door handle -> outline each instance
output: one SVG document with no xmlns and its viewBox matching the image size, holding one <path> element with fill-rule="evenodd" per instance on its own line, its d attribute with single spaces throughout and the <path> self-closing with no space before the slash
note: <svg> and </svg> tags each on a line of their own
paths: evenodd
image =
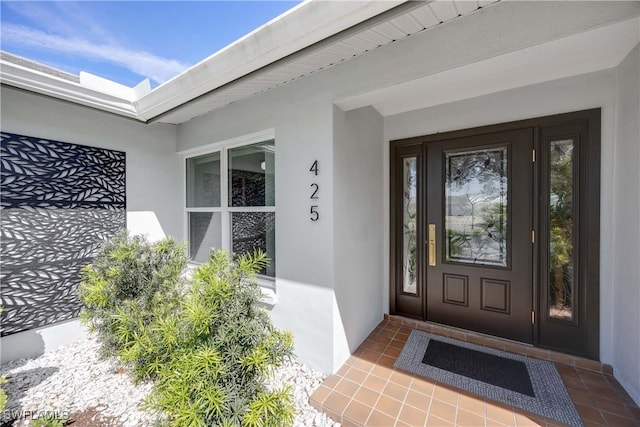
<svg viewBox="0 0 640 427">
<path fill-rule="evenodd" d="M 436 266 L 436 228 L 435 224 L 428 224 L 428 249 L 429 253 L 428 258 L 429 258 L 428 262 L 429 266 Z"/>
</svg>

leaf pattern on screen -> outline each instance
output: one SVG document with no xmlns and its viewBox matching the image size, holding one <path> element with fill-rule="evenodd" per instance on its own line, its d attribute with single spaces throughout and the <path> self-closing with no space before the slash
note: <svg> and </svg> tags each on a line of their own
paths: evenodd
<svg viewBox="0 0 640 427">
<path fill-rule="evenodd" d="M 101 243 L 126 227 L 125 153 L 116 151 L 7 133 L 1 133 L 1 161 L 0 176 L 2 191 L 0 206 L 2 271 L 0 277 L 2 284 L 2 336 L 74 318 L 78 315 L 80 308 L 77 292 L 81 268 L 91 262 Z"/>
</svg>

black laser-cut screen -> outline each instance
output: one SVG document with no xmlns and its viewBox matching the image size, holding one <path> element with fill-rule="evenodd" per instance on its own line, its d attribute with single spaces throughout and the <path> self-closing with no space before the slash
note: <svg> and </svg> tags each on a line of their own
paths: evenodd
<svg viewBox="0 0 640 427">
<path fill-rule="evenodd" d="M 80 269 L 91 262 L 102 243 L 126 227 L 126 158 L 123 152 L 37 138 L 1 132 L 0 181 L 1 185 L 0 208 L 1 235 L 0 252 L 2 266 L 0 271 L 2 312 L 0 334 L 4 336 L 77 317 L 81 307 L 77 294 L 77 287 L 80 281 Z"/>
</svg>

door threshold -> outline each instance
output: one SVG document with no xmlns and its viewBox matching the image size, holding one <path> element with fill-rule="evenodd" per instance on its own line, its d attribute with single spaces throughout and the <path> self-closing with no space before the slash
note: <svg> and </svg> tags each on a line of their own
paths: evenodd
<svg viewBox="0 0 640 427">
<path fill-rule="evenodd" d="M 555 363 L 587 370 L 608 375 L 613 375 L 613 369 L 611 365 L 588 359 L 551 350 L 541 348 L 510 340 L 431 322 L 418 320 L 398 315 L 394 315 L 384 314 L 384 319 L 393 324 L 404 326 L 439 335 L 508 352 L 514 353 L 549 361 Z"/>
</svg>

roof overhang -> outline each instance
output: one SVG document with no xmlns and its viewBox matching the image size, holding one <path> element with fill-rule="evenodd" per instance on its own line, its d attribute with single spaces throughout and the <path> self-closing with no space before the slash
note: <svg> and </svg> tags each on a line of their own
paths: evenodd
<svg viewBox="0 0 640 427">
<path fill-rule="evenodd" d="M 415 35 L 491 5 L 500 0 L 354 1 L 307 0 L 153 90 L 147 81 L 130 88 L 84 73 L 78 77 L 4 55 L 0 59 L 0 83 L 58 98 L 141 121 L 178 124 L 352 59 L 395 42 Z M 336 104 L 345 110 L 373 104 L 384 116 L 416 108 L 447 102 L 526 84 L 614 67 L 638 41 L 637 10 L 636 18 L 523 49 L 516 48 L 510 53 L 493 57 L 383 88 L 375 88 L 365 94 L 353 94 L 348 98 L 336 100 Z M 554 60 L 569 64 L 564 67 L 554 67 Z"/>
<path fill-rule="evenodd" d="M 155 89 L 149 91 L 148 82 L 144 82 L 132 89 L 85 73 L 84 79 L 55 70 L 12 55 L 3 54 L 0 58 L 0 83 L 72 102 L 146 122 L 203 95 L 253 73 L 290 55 L 307 48 L 333 35 L 405 3 L 406 0 L 360 1 L 329 1 L 307 0 L 183 72 Z"/>
<path fill-rule="evenodd" d="M 209 92 L 213 91 L 304 49 L 371 18 L 387 11 L 405 2 L 407 0 L 379 1 L 320 1 L 308 0 L 293 8 L 277 18 L 262 26 L 168 81 L 140 99 L 135 103 L 139 116 L 143 120 L 150 120 Z"/>
<path fill-rule="evenodd" d="M 0 58 L 0 80 L 2 84 L 72 102 L 112 113 L 129 118 L 138 119 L 138 115 L 133 102 L 136 96 L 149 85 L 148 81 L 143 82 L 135 88 L 130 88 L 87 73 L 82 72 L 79 76 L 71 75 L 3 52 Z"/>
<path fill-rule="evenodd" d="M 0 58 L 0 83 L 65 100 L 145 122 L 181 123 L 221 107 L 247 98 L 332 66 L 492 4 L 500 0 L 461 1 L 433 1 L 382 0 L 376 1 L 337 1 L 307 0 L 151 91 L 146 81 L 132 89 L 83 72 L 79 78 L 38 64 L 34 67 L 30 61 L 5 55 Z"/>
<path fill-rule="evenodd" d="M 235 74 L 221 75 L 224 79 L 210 89 L 198 91 L 201 95 L 187 97 L 184 103 L 165 104 L 164 112 L 150 118 L 151 121 L 178 124 L 231 104 L 284 85 L 298 79 L 348 61 L 372 51 L 484 8 L 500 0 L 467 1 L 463 0 L 437 0 L 396 2 L 370 1 L 365 4 L 379 3 L 374 13 L 359 2 L 336 2 L 319 0 L 304 4 L 318 8 L 305 10 L 308 15 L 294 19 L 302 33 L 305 19 L 330 27 L 324 29 L 316 41 L 298 49 L 291 49 L 277 60 L 263 62 L 247 73 L 238 73 L 239 77 L 233 80 Z M 349 19 L 348 25 L 333 25 L 324 20 L 336 15 L 334 8 L 338 8 L 338 16 L 346 15 Z M 159 94 L 154 91 L 145 98 L 149 99 Z M 359 10 L 358 17 L 347 10 Z M 208 78 L 205 72 L 201 77 L 203 81 Z M 211 59 L 219 58 L 215 54 Z M 144 111 L 142 104 L 140 110 Z"/>
</svg>

